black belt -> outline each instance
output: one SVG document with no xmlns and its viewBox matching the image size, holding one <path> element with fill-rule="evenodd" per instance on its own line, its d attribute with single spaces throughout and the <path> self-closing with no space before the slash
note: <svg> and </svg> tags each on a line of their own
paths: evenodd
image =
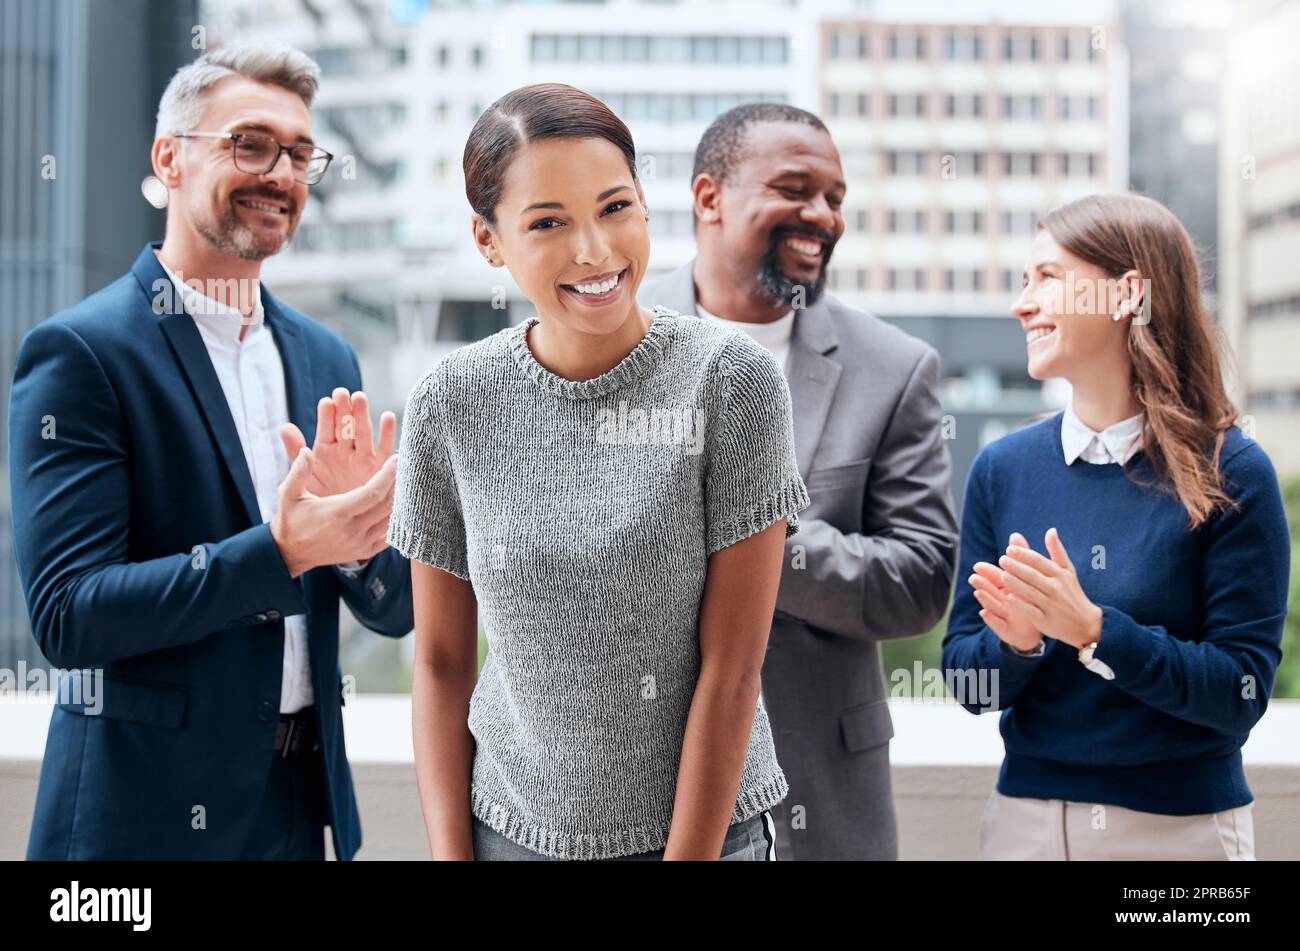
<svg viewBox="0 0 1300 951">
<path fill-rule="evenodd" d="M 280 714 L 274 749 L 283 757 L 291 753 L 319 750 L 316 722 L 316 709 L 313 705 L 291 714 Z"/>
</svg>

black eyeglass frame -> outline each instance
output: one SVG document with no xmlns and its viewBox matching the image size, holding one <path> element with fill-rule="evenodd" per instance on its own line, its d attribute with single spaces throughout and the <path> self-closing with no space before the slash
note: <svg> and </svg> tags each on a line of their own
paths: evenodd
<svg viewBox="0 0 1300 951">
<path fill-rule="evenodd" d="M 264 175 L 274 169 L 282 154 L 289 153 L 292 168 L 295 150 L 307 149 L 309 152 L 306 164 L 309 168 L 312 161 L 323 159 L 324 163 L 319 172 L 314 178 L 293 176 L 295 180 L 308 185 L 315 185 L 322 179 L 334 156 L 323 148 L 305 143 L 300 143 L 289 146 L 280 143 L 271 136 L 260 132 L 188 132 L 173 134 L 177 138 L 213 138 L 230 140 L 233 144 L 231 150 L 231 157 L 237 169 L 248 174 Z M 264 139 L 275 145 L 277 149 L 273 158 L 266 168 L 259 170 L 246 168 L 240 165 L 238 157 L 238 149 L 239 139 Z"/>
</svg>

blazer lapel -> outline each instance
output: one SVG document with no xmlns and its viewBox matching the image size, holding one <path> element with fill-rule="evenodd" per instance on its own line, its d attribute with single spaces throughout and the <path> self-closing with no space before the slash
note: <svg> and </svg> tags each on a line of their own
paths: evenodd
<svg viewBox="0 0 1300 951">
<path fill-rule="evenodd" d="M 807 478 L 828 414 L 842 368 L 841 364 L 827 356 L 837 348 L 838 342 L 829 310 L 824 300 L 795 313 L 787 375 L 791 395 L 796 454 L 801 476 Z"/>
<path fill-rule="evenodd" d="M 309 349 L 303 342 L 302 333 L 296 321 L 263 286 L 262 299 L 266 324 L 271 328 L 284 368 L 289 419 L 300 429 L 308 446 L 314 443 L 317 421 L 316 404 L 319 396 L 329 395 L 325 393 L 315 394 L 311 384 L 312 367 Z"/>
<path fill-rule="evenodd" d="M 157 242 L 145 247 L 132 269 L 150 302 L 151 313 L 159 316 L 161 328 L 186 378 L 219 452 L 222 462 L 232 479 L 251 525 L 261 524 L 263 520 L 246 459 L 226 397 L 197 326 L 182 306 L 179 292 L 174 288 L 168 289 L 170 281 L 154 253 Z M 301 342 L 300 332 L 273 297 L 263 287 L 262 298 L 266 321 L 274 336 L 285 368 L 286 390 L 290 418 L 302 431 L 308 445 L 313 444 L 316 420 L 310 386 L 310 358 Z"/>
<path fill-rule="evenodd" d="M 151 312 L 160 317 L 160 326 L 189 384 L 196 402 L 218 447 L 221 460 L 232 478 L 251 525 L 261 524 L 262 518 L 244 454 L 227 400 L 197 326 L 183 307 L 179 290 L 167 287 L 171 282 L 154 254 L 155 244 L 149 244 L 132 269 L 150 301 Z"/>
<path fill-rule="evenodd" d="M 801 476 L 806 478 L 826 421 L 842 367 L 837 361 L 828 357 L 839 345 L 830 312 L 824 298 L 817 303 L 795 314 L 787 372 L 787 379 L 791 395 L 796 454 Z M 693 258 L 665 279 L 657 299 L 645 303 L 660 304 L 687 315 L 697 315 L 693 271 L 697 259 Z"/>
</svg>

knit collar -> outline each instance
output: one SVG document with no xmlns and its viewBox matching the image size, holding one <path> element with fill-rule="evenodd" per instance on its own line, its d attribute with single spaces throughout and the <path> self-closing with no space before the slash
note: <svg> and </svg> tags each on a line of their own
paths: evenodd
<svg viewBox="0 0 1300 951">
<path fill-rule="evenodd" d="M 531 379 L 550 392 L 572 399 L 590 399 L 606 394 L 634 381 L 645 377 L 662 362 L 680 314 L 664 306 L 656 305 L 653 309 L 655 319 L 640 341 L 618 364 L 596 377 L 586 380 L 569 380 L 545 368 L 535 359 L 527 342 L 528 331 L 540 321 L 533 315 L 511 329 L 509 340 L 510 349 L 516 362 Z"/>
</svg>

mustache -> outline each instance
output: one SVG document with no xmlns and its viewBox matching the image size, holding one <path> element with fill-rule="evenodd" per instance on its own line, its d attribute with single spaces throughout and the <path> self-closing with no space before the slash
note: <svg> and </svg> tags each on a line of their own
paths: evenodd
<svg viewBox="0 0 1300 951">
<path fill-rule="evenodd" d="M 773 246 L 783 238 L 790 235 L 800 235 L 815 238 L 823 243 L 827 258 L 836 241 L 834 235 L 820 228 L 809 225 L 788 225 L 775 228 L 771 234 L 771 242 Z"/>
</svg>

